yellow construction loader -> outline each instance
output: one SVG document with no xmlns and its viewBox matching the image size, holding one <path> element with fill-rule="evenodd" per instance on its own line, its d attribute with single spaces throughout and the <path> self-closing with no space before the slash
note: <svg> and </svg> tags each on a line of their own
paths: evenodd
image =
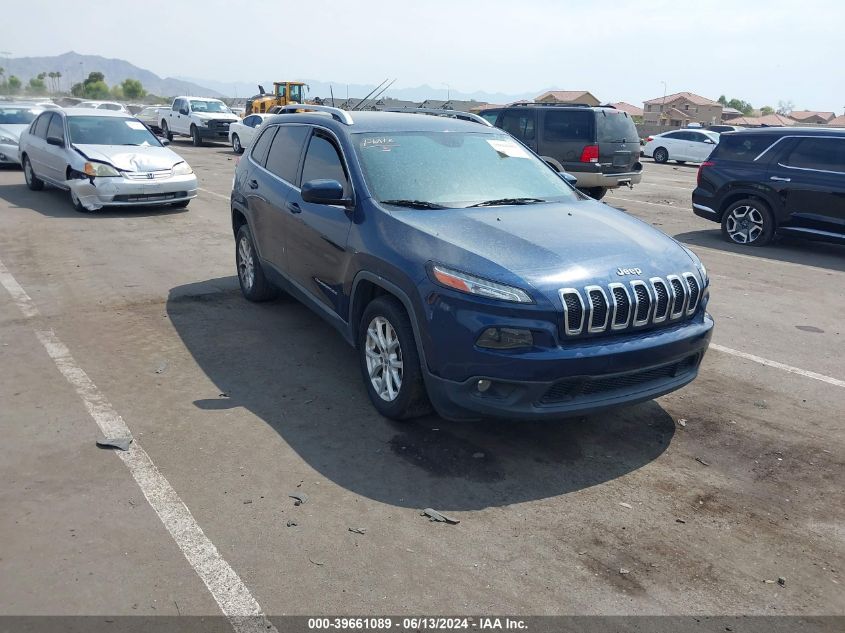
<svg viewBox="0 0 845 633">
<path fill-rule="evenodd" d="M 273 92 L 266 93 L 263 86 L 259 85 L 260 94 L 250 97 L 246 102 L 246 110 L 245 115 L 249 115 L 255 113 L 265 113 L 275 106 L 282 106 L 294 103 L 299 104 L 304 103 L 304 99 L 303 90 L 306 86 L 303 82 L 273 82 Z"/>
</svg>

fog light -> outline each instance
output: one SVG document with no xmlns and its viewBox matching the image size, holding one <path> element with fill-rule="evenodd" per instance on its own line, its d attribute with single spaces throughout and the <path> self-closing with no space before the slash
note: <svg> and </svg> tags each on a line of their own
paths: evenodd
<svg viewBox="0 0 845 633">
<path fill-rule="evenodd" d="M 509 349 L 529 347 L 533 347 L 533 336 L 531 330 L 512 328 L 501 328 L 493 327 L 485 330 L 479 337 L 476 344 L 480 347 L 494 349 Z"/>
<path fill-rule="evenodd" d="M 479 392 L 483 393 L 489 390 L 492 384 L 490 380 L 484 379 L 480 379 L 477 383 L 477 388 Z"/>
</svg>

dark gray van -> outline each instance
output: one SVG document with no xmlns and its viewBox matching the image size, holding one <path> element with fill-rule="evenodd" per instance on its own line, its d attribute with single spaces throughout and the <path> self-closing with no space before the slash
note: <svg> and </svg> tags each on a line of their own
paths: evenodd
<svg viewBox="0 0 845 633">
<path fill-rule="evenodd" d="M 627 113 L 606 106 L 600 107 L 530 103 L 483 111 L 481 116 L 497 127 L 501 128 L 522 141 L 556 169 L 576 176 L 578 188 L 594 198 L 601 199 L 609 189 L 625 185 L 632 186 L 641 181 L 640 143 L 634 122 Z"/>
</svg>

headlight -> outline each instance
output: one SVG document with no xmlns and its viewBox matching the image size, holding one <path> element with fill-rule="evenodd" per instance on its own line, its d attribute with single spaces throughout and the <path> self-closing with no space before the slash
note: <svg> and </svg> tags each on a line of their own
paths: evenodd
<svg viewBox="0 0 845 633">
<path fill-rule="evenodd" d="M 6 136 L 0 136 L 0 144 L 4 144 L 16 146 L 18 145 L 18 140 L 14 138 Z"/>
<path fill-rule="evenodd" d="M 198 122 L 200 126 L 208 127 L 208 120 L 203 119 L 199 119 Z"/>
<path fill-rule="evenodd" d="M 702 278 L 705 287 L 709 285 L 709 279 L 706 268 L 703 263 L 699 260 L 698 264 L 698 268 Z"/>
<path fill-rule="evenodd" d="M 183 161 L 175 165 L 172 170 L 174 176 L 190 175 L 194 173 L 193 171 L 187 163 Z"/>
<path fill-rule="evenodd" d="M 110 165 L 104 163 L 94 162 L 86 162 L 84 166 L 84 173 L 89 176 L 96 177 L 118 177 L 121 175 L 119 171 Z"/>
<path fill-rule="evenodd" d="M 436 265 L 431 268 L 432 275 L 436 281 L 445 286 L 466 293 L 510 302 L 527 303 L 532 303 L 530 296 L 523 290 L 471 275 Z"/>
</svg>

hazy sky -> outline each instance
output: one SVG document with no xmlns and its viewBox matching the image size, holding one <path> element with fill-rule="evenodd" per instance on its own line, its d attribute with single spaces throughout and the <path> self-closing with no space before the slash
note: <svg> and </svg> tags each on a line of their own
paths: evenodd
<svg viewBox="0 0 845 633">
<path fill-rule="evenodd" d="M 547 0 L 145 0 L 129 3 L 118 0 L 31 0 L 2 3 L 3 30 L 0 48 L 16 56 L 51 55 L 68 51 L 122 58 L 162 76 L 187 76 L 225 81 L 305 78 L 343 83 L 378 83 L 385 77 L 398 77 L 397 87 L 450 84 L 453 90 L 522 93 L 549 87 L 590 90 L 602 101 L 624 100 L 636 103 L 662 95 L 665 80 L 669 93 L 687 90 L 716 99 L 722 93 L 761 106 L 791 99 L 797 108 L 843 111 L 845 101 L 845 2 L 834 0 L 702 0 L 694 3 L 675 0 L 617 0 L 610 2 Z"/>
</svg>

